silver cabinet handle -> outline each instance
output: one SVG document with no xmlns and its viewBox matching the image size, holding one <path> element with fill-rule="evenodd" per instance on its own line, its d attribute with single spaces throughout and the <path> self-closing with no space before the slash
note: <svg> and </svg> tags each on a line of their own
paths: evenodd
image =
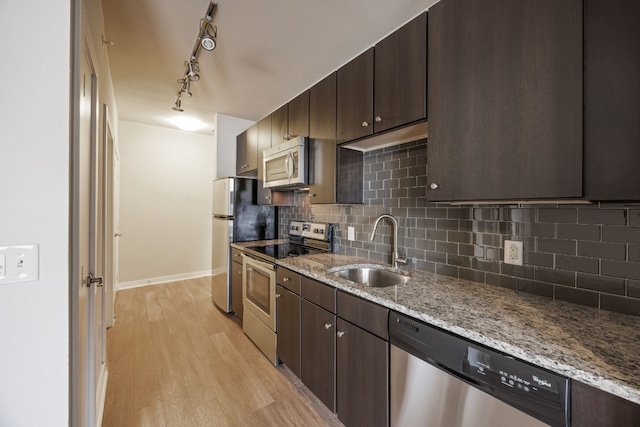
<svg viewBox="0 0 640 427">
<path fill-rule="evenodd" d="M 280 298 L 281 296 L 281 294 L 275 294 L 275 298 Z"/>
<path fill-rule="evenodd" d="M 366 127 L 370 125 L 368 123 L 367 121 L 363 121 L 361 125 L 362 127 Z"/>
<path fill-rule="evenodd" d="M 122 237 L 123 234 L 121 233 L 116 233 L 115 232 L 114 237 Z"/>
<path fill-rule="evenodd" d="M 344 336 L 347 332 L 345 331 L 337 331 L 337 337 L 340 338 Z"/>
<path fill-rule="evenodd" d="M 324 329 L 326 330 L 330 329 L 333 325 L 329 323 L 324 323 Z"/>
<path fill-rule="evenodd" d="M 381 122 L 382 120 L 383 119 L 379 116 L 376 116 L 375 118 L 375 122 Z"/>
<path fill-rule="evenodd" d="M 436 183 L 431 183 L 429 187 L 431 188 L 429 189 L 435 190 L 439 188 L 439 185 Z"/>
<path fill-rule="evenodd" d="M 291 279 L 288 277 L 284 277 L 283 280 L 283 282 L 287 282 Z"/>
</svg>

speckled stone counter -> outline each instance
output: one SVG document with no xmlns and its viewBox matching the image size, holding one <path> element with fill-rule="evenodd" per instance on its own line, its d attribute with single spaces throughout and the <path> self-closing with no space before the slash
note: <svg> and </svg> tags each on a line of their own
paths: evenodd
<svg viewBox="0 0 640 427">
<path fill-rule="evenodd" d="M 413 276 L 407 284 L 383 288 L 371 288 L 326 274 L 328 269 L 352 265 L 382 265 L 365 259 L 334 254 L 322 254 L 280 259 L 277 264 L 410 316 L 555 372 L 634 402 L 640 404 L 640 318 L 599 310 L 526 294 L 517 293 L 511 290 L 415 270 L 400 270 Z"/>
</svg>

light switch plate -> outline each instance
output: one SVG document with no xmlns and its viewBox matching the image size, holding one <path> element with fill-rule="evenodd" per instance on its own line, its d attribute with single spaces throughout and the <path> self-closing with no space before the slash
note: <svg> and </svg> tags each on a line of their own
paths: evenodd
<svg viewBox="0 0 640 427">
<path fill-rule="evenodd" d="M 0 279 L 4 278 L 6 275 L 6 266 L 5 268 L 6 262 L 6 255 L 4 254 L 0 254 Z"/>
<path fill-rule="evenodd" d="M 0 285 L 12 283 L 35 281 L 39 279 L 39 245 L 34 244 L 32 245 L 0 246 L 0 259 L 4 258 L 4 266 L 3 268 L 4 274 L 0 274 Z"/>
</svg>

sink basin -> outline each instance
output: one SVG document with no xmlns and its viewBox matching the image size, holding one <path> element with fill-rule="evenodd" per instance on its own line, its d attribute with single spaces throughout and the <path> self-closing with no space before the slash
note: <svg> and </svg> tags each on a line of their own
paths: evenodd
<svg viewBox="0 0 640 427">
<path fill-rule="evenodd" d="M 354 268 L 349 268 L 341 269 L 336 271 L 328 272 L 328 274 L 351 281 L 367 286 L 374 287 L 388 287 L 407 283 L 411 278 L 409 276 L 386 270 L 371 268 L 363 268 L 358 267 Z"/>
</svg>

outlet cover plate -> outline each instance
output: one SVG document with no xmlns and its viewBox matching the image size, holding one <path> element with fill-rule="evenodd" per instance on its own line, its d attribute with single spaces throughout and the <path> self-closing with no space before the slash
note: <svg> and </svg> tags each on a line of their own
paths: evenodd
<svg viewBox="0 0 640 427">
<path fill-rule="evenodd" d="M 348 230 L 348 241 L 354 241 L 355 239 L 355 232 L 354 228 L 355 227 L 349 226 L 347 230 Z"/>
<path fill-rule="evenodd" d="M 39 280 L 39 245 L 34 244 L 32 245 L 0 246 L 0 255 L 4 255 L 4 274 L 0 276 L 0 285 L 12 283 L 35 281 Z"/>
<path fill-rule="evenodd" d="M 523 242 L 517 241 L 505 240 L 504 245 L 504 263 L 509 264 L 521 266 L 523 265 Z"/>
</svg>

